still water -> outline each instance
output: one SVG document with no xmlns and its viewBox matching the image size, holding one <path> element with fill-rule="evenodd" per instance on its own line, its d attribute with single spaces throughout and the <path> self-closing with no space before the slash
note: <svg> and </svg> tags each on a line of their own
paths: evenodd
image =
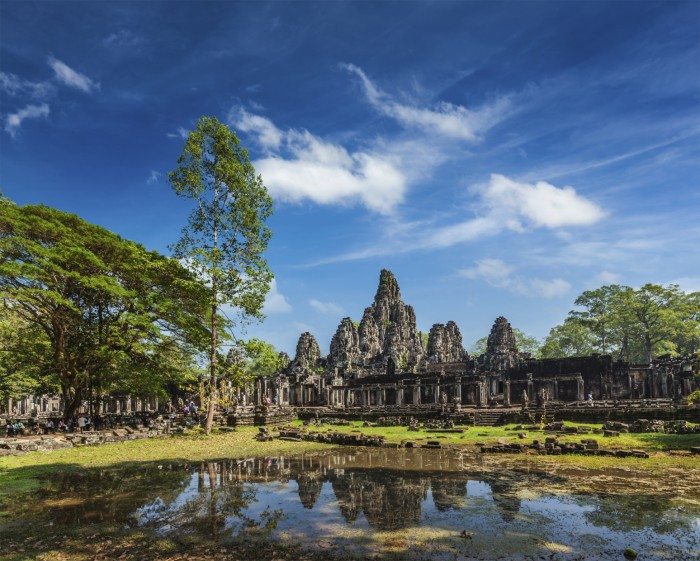
<svg viewBox="0 0 700 561">
<path fill-rule="evenodd" d="M 325 551 L 331 559 L 334 554 L 429 559 L 621 559 L 626 546 L 639 551 L 641 559 L 698 559 L 700 551 L 700 497 L 671 497 L 618 481 L 594 491 L 581 491 L 580 480 L 584 476 L 552 475 L 534 469 L 495 464 L 483 465 L 473 457 L 440 450 L 362 448 L 301 456 L 211 462 L 193 465 L 158 465 L 122 473 L 111 470 L 78 480 L 68 477 L 60 483 L 59 496 L 77 496 L 80 501 L 62 503 L 52 510 L 53 524 L 64 525 L 114 521 L 167 536 L 203 535 L 223 543 L 243 539 L 258 539 L 301 544 L 310 549 Z"/>
</svg>

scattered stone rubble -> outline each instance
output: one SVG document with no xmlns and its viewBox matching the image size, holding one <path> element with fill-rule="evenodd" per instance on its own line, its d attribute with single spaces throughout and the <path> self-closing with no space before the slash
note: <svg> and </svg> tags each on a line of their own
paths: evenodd
<svg viewBox="0 0 700 561">
<path fill-rule="evenodd" d="M 165 428 L 139 428 L 125 427 L 115 429 L 99 431 L 92 431 L 80 433 L 73 433 L 35 436 L 14 438 L 0 438 L 0 455 L 15 455 L 33 451 L 50 451 L 70 448 L 82 445 L 95 445 L 161 436 L 167 433 Z"/>
<path fill-rule="evenodd" d="M 530 451 L 540 454 L 551 455 L 574 454 L 602 456 L 627 457 L 649 458 L 649 454 L 641 450 L 607 450 L 599 448 L 598 442 L 594 439 L 582 439 L 580 443 L 564 443 L 559 441 L 557 437 L 553 436 L 547 436 L 543 443 L 538 440 L 534 440 L 532 444 L 528 445 L 515 442 L 511 443 L 504 442 L 493 445 L 483 445 L 479 450 L 483 453 L 524 453 Z"/>
</svg>

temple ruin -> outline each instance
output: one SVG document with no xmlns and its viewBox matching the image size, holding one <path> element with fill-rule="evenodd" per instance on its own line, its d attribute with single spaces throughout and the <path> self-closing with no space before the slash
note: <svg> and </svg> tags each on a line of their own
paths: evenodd
<svg viewBox="0 0 700 561">
<path fill-rule="evenodd" d="M 348 409 L 423 407 L 453 408 L 472 407 L 514 407 L 542 401 L 567 403 L 584 401 L 592 395 L 594 400 L 623 400 L 666 399 L 679 402 L 695 389 L 694 373 L 699 366 L 690 359 L 673 359 L 640 365 L 614 360 L 609 354 L 555 359 L 538 359 L 519 351 L 512 327 L 504 316 L 496 318 L 488 338 L 486 352 L 478 356 L 470 356 L 464 348 L 459 328 L 454 321 L 433 325 L 425 342 L 417 328 L 414 309 L 402 301 L 398 281 L 390 271 L 382 269 L 374 302 L 365 309 L 359 325 L 347 317 L 342 319 L 330 344 L 330 353 L 324 357 L 314 336 L 307 332 L 301 334 L 297 344 L 295 357 L 273 376 L 257 379 L 254 402 L 261 405 L 269 403 L 281 406 L 311 407 L 318 406 Z"/>
</svg>

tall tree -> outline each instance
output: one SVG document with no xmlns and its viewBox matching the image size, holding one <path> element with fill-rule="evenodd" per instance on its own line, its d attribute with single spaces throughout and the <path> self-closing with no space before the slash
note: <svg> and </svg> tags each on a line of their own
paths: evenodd
<svg viewBox="0 0 700 561">
<path fill-rule="evenodd" d="M 542 346 L 539 350 L 538 356 L 541 358 L 561 358 L 571 356 L 582 356 L 589 355 L 598 350 L 596 336 L 592 330 L 587 324 L 575 319 L 567 319 L 564 323 L 551 329 Z"/>
<path fill-rule="evenodd" d="M 178 242 L 173 248 L 175 256 L 183 260 L 202 278 L 207 280 L 210 293 L 210 330 L 208 404 L 205 430 L 208 435 L 212 428 L 217 396 L 217 357 L 220 337 L 217 316 L 221 306 L 229 303 L 244 317 L 261 317 L 264 300 L 273 276 L 263 256 L 271 234 L 265 223 L 272 213 L 272 201 L 260 177 L 256 175 L 247 151 L 233 132 L 216 118 L 206 116 L 199 119 L 196 129 L 190 132 L 178 161 L 178 167 L 168 175 L 170 182 L 177 195 L 194 200 L 196 204 Z"/>
<path fill-rule="evenodd" d="M 41 205 L 20 207 L 6 199 L 0 199 L 0 297 L 26 325 L 41 331 L 51 350 L 45 369 L 60 386 L 64 405 L 64 416 L 69 419 L 85 399 L 100 396 L 125 377 L 125 373 L 134 372 L 133 380 L 164 373 L 152 359 L 165 351 L 164 347 L 174 343 L 193 353 L 203 347 L 207 332 L 200 322 L 206 311 L 207 291 L 192 273 L 178 262 L 149 251 L 77 216 Z"/>
<path fill-rule="evenodd" d="M 619 302 L 620 307 L 633 314 L 641 334 L 644 351 L 643 362 L 650 363 L 654 354 L 676 353 L 678 337 L 683 331 L 693 313 L 692 303 L 684 292 L 676 285 L 663 286 L 655 284 L 646 284 L 638 290 L 626 290 Z"/>
<path fill-rule="evenodd" d="M 595 350 L 602 353 L 608 353 L 615 344 L 615 300 L 625 288 L 618 285 L 607 285 L 594 290 L 585 291 L 575 300 L 575 304 L 584 309 L 571 311 L 569 317 L 578 321 L 578 326 L 585 326 L 596 337 L 597 341 L 593 342 Z M 569 328 L 573 330 L 574 326 Z"/>
</svg>

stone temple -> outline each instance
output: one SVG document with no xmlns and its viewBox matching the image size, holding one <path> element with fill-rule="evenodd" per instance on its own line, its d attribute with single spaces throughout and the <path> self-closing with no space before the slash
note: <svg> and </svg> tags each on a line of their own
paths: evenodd
<svg viewBox="0 0 700 561">
<path fill-rule="evenodd" d="M 257 379 L 255 391 L 255 403 L 283 406 L 397 410 L 431 406 L 454 409 L 477 407 L 518 407 L 544 400 L 553 403 L 584 402 L 591 394 L 594 400 L 628 400 L 665 399 L 679 402 L 695 389 L 694 372 L 698 365 L 691 360 L 669 360 L 651 364 L 636 365 L 614 360 L 608 354 L 558 359 L 538 359 L 519 351 L 512 327 L 505 317 L 498 317 L 491 328 L 485 354 L 470 356 L 464 348 L 459 328 L 453 321 L 433 325 L 425 342 L 417 328 L 414 309 L 402 301 L 398 282 L 390 271 L 382 269 L 374 302 L 365 309 L 359 324 L 348 318 L 342 319 L 331 341 L 329 355 L 323 356 L 318 343 L 311 333 L 302 333 L 298 341 L 295 357 L 273 376 Z"/>
</svg>

